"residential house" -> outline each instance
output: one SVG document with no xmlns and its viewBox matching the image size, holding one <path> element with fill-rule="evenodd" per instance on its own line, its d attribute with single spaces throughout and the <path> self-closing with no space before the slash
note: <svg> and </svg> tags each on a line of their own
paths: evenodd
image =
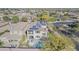
<svg viewBox="0 0 79 59">
<path fill-rule="evenodd" d="M 9 23 L 10 24 L 5 27 L 4 28 L 2 27 L 2 28 L 0 28 L 0 29 L 4 30 L 4 29 L 8 29 L 10 32 L 7 32 L 0 36 L 0 40 L 4 42 L 4 47 L 11 47 L 11 48 L 14 48 L 14 47 L 19 47 L 19 45 L 20 43 L 19 42 L 24 34 L 25 35 L 25 31 L 24 30 L 25 30 L 25 28 L 28 27 L 26 26 L 27 25 L 26 22 L 18 22 L 18 23 Z M 3 29 L 2 28 L 3 28 Z M 1 30 L 0 31 L 1 31 Z"/>
<path fill-rule="evenodd" d="M 36 23 L 27 30 L 27 37 L 29 44 L 28 42 L 29 46 L 34 47 L 36 47 L 36 44 L 41 40 L 39 39 L 47 38 L 48 29 L 47 28 L 47 24 L 45 22 L 37 21 Z"/>
</svg>

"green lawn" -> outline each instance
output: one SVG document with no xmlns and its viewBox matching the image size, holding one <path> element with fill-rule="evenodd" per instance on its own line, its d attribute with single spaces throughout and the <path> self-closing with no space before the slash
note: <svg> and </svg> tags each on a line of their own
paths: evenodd
<svg viewBox="0 0 79 59">
<path fill-rule="evenodd" d="M 54 17 L 49 17 L 48 22 L 52 22 L 56 21 L 56 18 Z"/>
</svg>

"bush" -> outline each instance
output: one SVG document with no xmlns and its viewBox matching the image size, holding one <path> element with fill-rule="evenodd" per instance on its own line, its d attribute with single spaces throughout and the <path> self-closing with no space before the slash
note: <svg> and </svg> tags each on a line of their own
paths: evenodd
<svg viewBox="0 0 79 59">
<path fill-rule="evenodd" d="M 0 47 L 3 47 L 3 43 L 4 44 L 0 39 Z"/>
</svg>

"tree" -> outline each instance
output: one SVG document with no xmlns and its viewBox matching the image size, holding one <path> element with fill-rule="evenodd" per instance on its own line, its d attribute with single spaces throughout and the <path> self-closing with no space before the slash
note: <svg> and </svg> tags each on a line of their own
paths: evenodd
<svg viewBox="0 0 79 59">
<path fill-rule="evenodd" d="M 27 22 L 27 17 L 22 17 L 22 21 L 25 22 Z"/>
<path fill-rule="evenodd" d="M 49 15 L 48 11 L 46 11 L 42 12 L 42 13 L 37 15 L 37 17 L 41 20 L 47 21 L 49 19 Z"/>
<path fill-rule="evenodd" d="M 7 16 L 3 16 L 3 20 L 8 22 L 8 21 L 12 20 Z"/>
<path fill-rule="evenodd" d="M 46 11 L 42 13 L 42 19 L 47 20 L 49 19 L 49 13 Z"/>
<path fill-rule="evenodd" d="M 69 40 L 71 39 L 63 35 L 59 36 L 60 35 L 56 35 L 53 33 L 48 33 L 48 39 L 43 42 L 43 48 L 41 49 L 46 50 L 53 51 L 51 50 L 55 51 L 59 51 L 61 50 L 68 49 L 72 50 L 76 47 L 75 46 L 71 40 Z"/>
<path fill-rule="evenodd" d="M 13 16 L 12 18 L 12 22 L 15 23 L 17 23 L 19 21 L 19 17 L 17 16 Z"/>
</svg>

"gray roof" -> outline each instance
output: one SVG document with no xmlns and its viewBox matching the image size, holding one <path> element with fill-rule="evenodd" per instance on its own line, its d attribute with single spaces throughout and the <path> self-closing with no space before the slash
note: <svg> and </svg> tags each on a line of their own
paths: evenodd
<svg viewBox="0 0 79 59">
<path fill-rule="evenodd" d="M 46 25 L 46 22 L 42 21 L 39 21 L 28 30 L 32 31 L 40 29 L 43 25 Z"/>
</svg>

